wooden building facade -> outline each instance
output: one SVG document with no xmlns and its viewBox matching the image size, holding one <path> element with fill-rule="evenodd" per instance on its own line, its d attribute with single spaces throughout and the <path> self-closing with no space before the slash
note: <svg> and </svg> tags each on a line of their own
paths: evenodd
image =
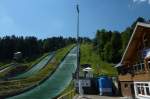
<svg viewBox="0 0 150 99">
<path fill-rule="evenodd" d="M 150 99 L 150 24 L 138 22 L 133 32 L 126 49 L 124 53 L 120 63 L 116 66 L 119 74 L 118 78 L 121 91 L 122 95 L 124 96 L 131 97 L 135 97 L 141 99 Z"/>
</svg>

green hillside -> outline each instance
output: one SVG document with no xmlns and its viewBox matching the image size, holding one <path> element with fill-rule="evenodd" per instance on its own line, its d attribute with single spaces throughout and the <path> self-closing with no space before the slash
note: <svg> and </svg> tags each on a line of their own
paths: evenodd
<svg viewBox="0 0 150 99">
<path fill-rule="evenodd" d="M 50 77 L 54 72 L 55 71 L 62 60 L 72 48 L 75 45 L 70 45 L 68 46 L 67 46 L 63 48 L 57 50 L 56 53 L 52 59 L 43 69 L 38 72 L 38 74 L 32 75 L 29 77 L 22 79 L 15 80 L 3 81 L 0 82 L 0 97 L 5 96 L 7 96 L 15 94 L 23 91 L 27 89 L 32 87 L 33 86 L 39 85 L 42 81 L 45 81 L 43 80 L 48 78 L 46 77 Z"/>
<path fill-rule="evenodd" d="M 113 67 L 112 66 L 114 65 L 105 62 L 101 60 L 100 55 L 99 57 L 93 49 L 93 48 L 92 44 L 87 44 L 87 43 L 85 44 L 81 44 L 80 49 L 81 56 L 80 57 L 80 64 L 91 64 L 92 67 L 94 72 L 94 76 L 104 75 L 108 75 L 113 76 L 117 75 L 117 70 Z"/>
</svg>

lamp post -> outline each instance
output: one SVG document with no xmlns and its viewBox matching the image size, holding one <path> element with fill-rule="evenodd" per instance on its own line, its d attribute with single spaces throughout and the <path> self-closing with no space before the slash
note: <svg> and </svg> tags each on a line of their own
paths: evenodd
<svg viewBox="0 0 150 99">
<path fill-rule="evenodd" d="M 79 53 L 80 46 L 79 42 L 80 44 L 79 39 L 79 7 L 78 3 L 76 7 L 77 9 L 77 68 L 76 79 L 78 82 L 79 94 L 82 95 L 83 94 L 82 83 L 81 85 L 80 76 L 79 78 L 80 74 L 79 76 L 80 69 L 79 56 L 80 58 Z"/>
<path fill-rule="evenodd" d="M 80 70 L 79 65 L 79 6 L 78 3 L 76 7 L 77 9 L 77 76 L 76 74 L 78 81 L 79 79 L 79 68 Z"/>
</svg>

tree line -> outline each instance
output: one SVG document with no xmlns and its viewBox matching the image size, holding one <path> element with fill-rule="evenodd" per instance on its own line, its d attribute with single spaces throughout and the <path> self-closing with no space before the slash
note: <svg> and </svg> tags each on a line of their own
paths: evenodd
<svg viewBox="0 0 150 99">
<path fill-rule="evenodd" d="M 0 61 L 8 60 L 12 60 L 15 52 L 22 52 L 23 56 L 24 59 L 29 58 L 35 58 L 44 53 L 54 51 L 58 49 L 66 46 L 70 44 L 76 43 L 76 38 L 68 37 L 69 38 L 57 37 L 53 37 L 45 39 L 38 39 L 35 37 L 31 36 L 25 37 L 21 36 L 17 36 L 11 35 L 13 36 L 9 36 L 1 37 L 0 40 Z M 137 22 L 147 22 L 144 18 L 140 17 L 131 25 L 132 26 L 126 28 L 123 32 L 115 31 L 109 31 L 105 29 L 97 30 L 94 40 L 89 39 L 91 38 L 85 37 L 79 37 L 80 43 L 89 43 L 93 42 L 93 50 L 96 51 L 96 52 L 102 60 L 113 63 L 118 63 L 120 60 L 125 49 L 127 45 L 134 28 Z"/>
<path fill-rule="evenodd" d="M 137 19 L 131 26 L 126 28 L 123 32 L 113 31 L 108 31 L 104 29 L 98 30 L 97 29 L 96 35 L 94 39 L 94 45 L 93 43 L 94 48 L 94 52 L 95 50 L 99 56 L 100 56 L 102 60 L 113 63 L 118 63 L 120 60 L 125 49 L 127 45 L 134 28 L 135 28 L 136 23 L 139 22 L 147 22 L 144 18 L 140 17 L 138 18 Z"/>
<path fill-rule="evenodd" d="M 71 37 L 67 38 L 59 37 L 53 37 L 45 39 L 41 40 L 43 39 L 38 39 L 35 37 L 31 36 L 27 37 L 19 36 L 20 37 L 16 36 L 12 35 L 13 36 L 9 36 L 1 37 L 0 40 L 0 61 L 11 60 L 13 59 L 13 56 L 15 52 L 22 52 L 22 55 L 24 59 L 33 58 L 35 58 L 44 53 L 54 51 L 58 49 L 68 45 L 71 44 L 75 43 L 76 41 L 76 39 Z"/>
</svg>

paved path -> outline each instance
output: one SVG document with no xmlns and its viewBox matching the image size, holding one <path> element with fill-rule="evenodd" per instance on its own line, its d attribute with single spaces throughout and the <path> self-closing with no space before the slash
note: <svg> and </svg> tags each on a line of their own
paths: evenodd
<svg viewBox="0 0 150 99">
<path fill-rule="evenodd" d="M 122 97 L 112 97 L 106 96 L 92 95 L 87 95 L 79 96 L 77 95 L 73 98 L 76 99 L 128 99 L 130 98 Z"/>
</svg>

